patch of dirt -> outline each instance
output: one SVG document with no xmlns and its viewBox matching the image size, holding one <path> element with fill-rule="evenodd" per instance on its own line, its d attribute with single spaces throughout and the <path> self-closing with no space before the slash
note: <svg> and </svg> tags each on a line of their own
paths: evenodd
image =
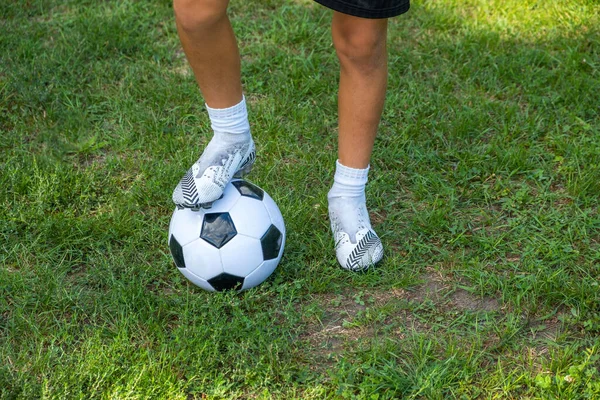
<svg viewBox="0 0 600 400">
<path fill-rule="evenodd" d="M 511 263 L 516 263 L 520 262 L 521 258 L 521 256 L 520 254 L 512 253 L 506 253 L 504 260 L 505 260 Z"/>
<path fill-rule="evenodd" d="M 410 289 L 409 299 L 418 302 L 422 302 L 428 299 L 437 302 L 442 300 L 444 296 L 444 292 L 448 292 L 450 289 L 450 283 L 444 281 L 444 277 L 440 274 L 431 271 L 421 278 L 424 282 L 420 285 Z"/>
<path fill-rule="evenodd" d="M 247 93 L 245 96 L 246 102 L 251 105 L 255 105 L 261 102 L 263 102 L 268 101 L 269 97 L 266 95 L 258 93 Z"/>
<path fill-rule="evenodd" d="M 452 305 L 460 310 L 492 312 L 501 310 L 497 299 L 489 297 L 479 297 L 475 296 L 463 289 L 458 289 L 450 296 Z"/>
<path fill-rule="evenodd" d="M 497 299 L 490 297 L 481 297 L 474 295 L 463 289 L 457 289 L 452 292 L 452 287 L 455 282 L 444 276 L 439 273 L 431 271 L 422 277 L 423 283 L 420 285 L 410 289 L 408 298 L 413 301 L 418 302 L 423 302 L 427 300 L 431 300 L 439 306 L 443 306 L 446 309 L 456 309 L 476 312 L 481 311 L 487 312 L 498 311 L 502 308 Z"/>
<path fill-rule="evenodd" d="M 527 334 L 529 339 L 538 343 L 534 347 L 539 354 L 548 354 L 549 343 L 555 343 L 563 330 L 563 325 L 561 321 L 562 312 L 557 313 L 559 314 L 545 320 L 531 321 L 527 326 Z"/>
<path fill-rule="evenodd" d="M 94 165 L 101 167 L 106 163 L 107 155 L 104 153 L 99 153 L 93 154 L 95 153 L 85 154 L 79 154 L 73 153 L 73 166 L 76 168 L 88 168 Z"/>
<path fill-rule="evenodd" d="M 501 306 L 498 300 L 492 297 L 475 296 L 464 289 L 453 289 L 455 282 L 437 271 L 430 271 L 422 277 L 422 283 L 409 289 L 395 288 L 387 290 L 370 290 L 358 291 L 353 288 L 337 294 L 329 293 L 312 295 L 312 312 L 307 313 L 307 326 L 301 338 L 310 348 L 308 356 L 315 369 L 321 369 L 335 362 L 346 349 L 355 348 L 358 341 L 376 338 L 378 333 L 384 330 L 386 336 L 392 336 L 400 340 L 410 333 L 429 333 L 433 328 L 412 311 L 414 306 L 404 307 L 402 301 L 409 303 L 421 303 L 431 301 L 442 311 L 494 312 L 501 311 Z M 370 309 L 375 311 L 373 320 L 360 320 Z M 497 340 L 490 339 L 488 346 L 492 346 Z M 379 312 L 386 307 L 387 311 Z"/>
<path fill-rule="evenodd" d="M 178 75 L 185 77 L 191 76 L 192 75 L 192 71 L 190 67 L 186 64 L 183 64 L 173 68 L 173 72 Z"/>
<path fill-rule="evenodd" d="M 372 326 L 353 325 L 353 323 L 360 312 L 364 311 L 369 307 L 379 307 L 385 305 L 394 299 L 406 297 L 406 291 L 398 288 L 386 291 L 357 292 L 349 290 L 340 294 L 320 294 L 313 297 L 322 313 L 317 319 L 310 322 L 301 339 L 309 343 L 312 348 L 310 357 L 316 360 L 314 369 L 319 369 L 336 361 L 337 357 L 343 352 L 345 348 L 362 339 L 375 337 L 376 329 Z"/>
<path fill-rule="evenodd" d="M 88 269 L 87 264 L 81 264 L 73 266 L 69 272 L 67 272 L 67 279 L 72 283 L 74 283 L 86 278 L 88 274 Z"/>
<path fill-rule="evenodd" d="M 175 61 L 176 66 L 171 71 L 181 76 L 186 77 L 193 75 L 193 72 L 187 61 L 187 59 L 183 49 L 178 49 L 175 53 L 175 57 L 176 63 Z"/>
<path fill-rule="evenodd" d="M 370 215 L 370 216 L 373 226 L 376 226 L 384 223 L 388 218 L 388 211 L 382 208 L 380 209 L 375 209 L 371 210 Z"/>
</svg>

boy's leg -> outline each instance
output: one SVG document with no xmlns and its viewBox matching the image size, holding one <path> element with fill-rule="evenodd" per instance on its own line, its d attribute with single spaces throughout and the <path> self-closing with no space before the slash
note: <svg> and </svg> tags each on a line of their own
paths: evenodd
<svg viewBox="0 0 600 400">
<path fill-rule="evenodd" d="M 240 57 L 236 39 L 227 14 L 228 0 L 174 0 L 173 4 L 176 20 L 177 29 L 182 46 L 207 105 L 214 108 L 227 108 L 239 103 L 242 99 L 242 91 L 240 67 Z"/>
<path fill-rule="evenodd" d="M 381 259 L 383 255 L 383 245 L 371 226 L 368 213 L 366 208 L 365 189 L 372 150 L 383 108 L 387 82 L 387 19 L 366 19 L 334 12 L 332 27 L 333 41 L 340 64 L 340 76 L 338 102 L 339 124 L 338 158 L 333 186 L 328 194 L 330 220 L 336 246 L 336 256 L 342 267 L 353 270 L 366 269 Z"/>
<path fill-rule="evenodd" d="M 354 168 L 364 168 L 368 166 L 375 138 L 380 121 L 384 104 L 387 82 L 387 19 L 367 19 L 334 12 L 332 24 L 332 37 L 340 65 L 340 73 L 338 102 L 339 124 L 339 135 L 338 152 L 340 161 L 343 165 Z"/>
<path fill-rule="evenodd" d="M 214 134 L 213 138 L 204 150 L 200 158 L 185 175 L 176 188 L 173 194 L 173 200 L 179 207 L 197 207 L 215 200 L 220 197 L 225 186 L 234 175 L 249 170 L 254 160 L 254 146 L 250 133 L 245 102 L 242 92 L 240 72 L 240 57 L 236 39 L 227 15 L 228 0 L 174 0 L 173 4 L 176 18 L 176 24 L 181 43 L 206 103 Z"/>
</svg>

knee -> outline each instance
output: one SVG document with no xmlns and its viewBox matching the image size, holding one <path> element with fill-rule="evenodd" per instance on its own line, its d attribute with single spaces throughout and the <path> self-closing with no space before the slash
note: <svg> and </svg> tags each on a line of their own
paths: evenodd
<svg viewBox="0 0 600 400">
<path fill-rule="evenodd" d="M 386 31 L 363 31 L 351 29 L 333 31 L 333 40 L 337 55 L 342 66 L 352 66 L 360 69 L 368 73 L 368 72 L 381 66 L 385 62 L 386 56 Z"/>
<path fill-rule="evenodd" d="M 173 0 L 173 6 L 176 20 L 181 29 L 190 32 L 195 32 L 210 28 L 226 17 L 227 2 L 222 0 Z"/>
</svg>

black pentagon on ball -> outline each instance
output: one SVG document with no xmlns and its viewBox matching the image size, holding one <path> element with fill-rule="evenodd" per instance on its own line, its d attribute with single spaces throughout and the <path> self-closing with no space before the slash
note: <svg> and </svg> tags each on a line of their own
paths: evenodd
<svg viewBox="0 0 600 400">
<path fill-rule="evenodd" d="M 222 273 L 208 280 L 208 282 L 214 289 L 218 291 L 231 290 L 240 290 L 244 282 L 244 278 L 226 273 Z"/>
<path fill-rule="evenodd" d="M 273 259 L 278 257 L 279 253 L 282 243 L 283 236 L 277 227 L 271 225 L 261 239 L 261 243 L 263 255 L 263 260 L 268 260 Z"/>
<path fill-rule="evenodd" d="M 237 231 L 229 213 L 225 212 L 220 213 L 211 213 L 205 214 L 200 235 L 200 238 L 211 244 L 217 248 L 221 248 L 234 237 L 236 236 Z"/>
<path fill-rule="evenodd" d="M 185 268 L 185 261 L 184 259 L 182 247 L 173 235 L 172 234 L 169 240 L 169 247 L 175 263 L 178 268 Z"/>
<path fill-rule="evenodd" d="M 253 198 L 262 201 L 264 197 L 264 193 L 263 190 L 249 182 L 244 180 L 239 180 L 231 182 L 237 189 L 242 196 Z"/>
</svg>

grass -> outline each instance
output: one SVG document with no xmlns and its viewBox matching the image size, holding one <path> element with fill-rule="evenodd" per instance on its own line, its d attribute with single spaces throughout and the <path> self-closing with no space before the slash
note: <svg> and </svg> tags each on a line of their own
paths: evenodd
<svg viewBox="0 0 600 400">
<path fill-rule="evenodd" d="M 349 274 L 335 266 L 325 201 L 335 159 L 337 63 L 329 35 L 330 12 L 308 1 L 234 1 L 230 12 L 242 53 L 244 82 L 259 159 L 251 177 L 279 203 L 288 231 L 285 257 L 270 280 L 246 293 L 206 293 L 188 283 L 174 267 L 167 246 L 171 190 L 207 141 L 208 119 L 193 78 L 180 49 L 169 1 L 0 1 L 0 169 L 0 399 L 58 398 L 144 399 L 247 398 L 600 399 L 600 213 L 600 7 L 596 1 L 443 0 L 415 2 L 410 12 L 389 22 L 390 79 L 388 96 L 367 191 L 372 220 L 388 252 L 380 268 L 365 274 Z"/>
</svg>

